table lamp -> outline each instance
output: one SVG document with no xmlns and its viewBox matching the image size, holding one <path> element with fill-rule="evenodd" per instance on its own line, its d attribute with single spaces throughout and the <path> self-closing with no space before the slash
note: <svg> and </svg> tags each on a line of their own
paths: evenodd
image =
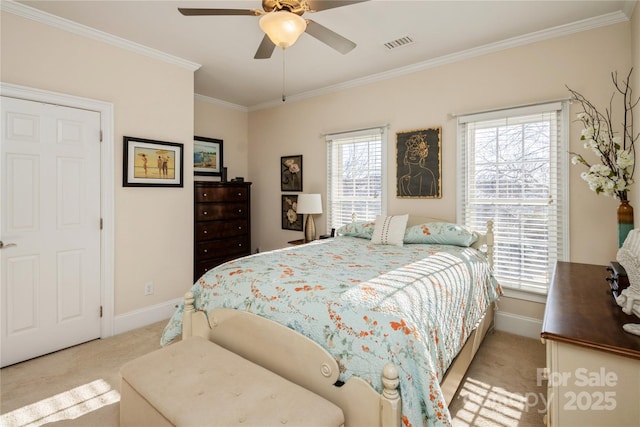
<svg viewBox="0 0 640 427">
<path fill-rule="evenodd" d="M 321 194 L 298 194 L 296 213 L 300 214 L 306 214 L 307 216 L 305 226 L 305 241 L 309 242 L 316 239 L 316 235 L 315 224 L 313 218 L 313 214 L 322 214 L 322 207 Z"/>
</svg>

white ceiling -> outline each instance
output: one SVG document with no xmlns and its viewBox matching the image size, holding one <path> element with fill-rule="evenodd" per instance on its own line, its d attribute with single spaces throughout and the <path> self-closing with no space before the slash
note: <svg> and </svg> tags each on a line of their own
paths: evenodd
<svg viewBox="0 0 640 427">
<path fill-rule="evenodd" d="M 358 47 L 344 56 L 305 33 L 285 53 L 285 91 L 289 100 L 417 70 L 471 56 L 538 40 L 626 20 L 630 17 L 636 2 L 632 0 L 571 1 L 549 0 L 526 1 L 522 0 L 423 1 L 373 0 L 303 15 L 356 42 Z M 152 0 L 134 1 L 57 0 L 53 1 L 20 1 L 20 3 L 200 65 L 195 74 L 195 93 L 248 108 L 256 108 L 280 102 L 283 86 L 283 52 L 277 47 L 271 59 L 255 60 L 253 56 L 263 36 L 258 24 L 259 18 L 252 16 L 182 16 L 176 7 L 191 7 L 261 9 L 261 0 L 209 1 L 156 1 Z M 415 43 L 392 50 L 385 48 L 383 43 L 409 35 Z"/>
</svg>

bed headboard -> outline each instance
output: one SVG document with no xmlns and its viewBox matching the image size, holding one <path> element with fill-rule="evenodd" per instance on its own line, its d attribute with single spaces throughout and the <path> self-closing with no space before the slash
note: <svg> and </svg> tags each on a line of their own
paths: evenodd
<svg viewBox="0 0 640 427">
<path fill-rule="evenodd" d="M 486 253 L 490 266 L 493 267 L 493 248 L 494 242 L 493 221 L 489 220 L 486 225 L 486 232 L 483 233 L 475 230 L 472 232 L 478 236 L 477 241 L 471 246 L 474 248 Z M 444 219 L 423 216 L 409 215 L 407 223 L 407 227 L 418 225 L 423 223 L 436 222 L 452 222 Z"/>
</svg>

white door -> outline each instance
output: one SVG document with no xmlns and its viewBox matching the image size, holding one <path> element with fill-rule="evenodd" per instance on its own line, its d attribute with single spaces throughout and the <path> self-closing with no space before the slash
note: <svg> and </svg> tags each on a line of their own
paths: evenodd
<svg viewBox="0 0 640 427">
<path fill-rule="evenodd" d="M 5 366 L 100 337 L 100 237 L 100 116 L 97 112 L 11 98 L 2 96 L 1 101 L 1 151 L 0 176 L 1 198 L 0 237 L 1 323 L 0 366 Z"/>
</svg>

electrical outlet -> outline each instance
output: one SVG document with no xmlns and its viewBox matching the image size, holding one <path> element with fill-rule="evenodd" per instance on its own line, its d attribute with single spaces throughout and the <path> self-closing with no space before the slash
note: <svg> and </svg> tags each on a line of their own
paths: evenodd
<svg viewBox="0 0 640 427">
<path fill-rule="evenodd" d="M 145 286 L 144 291 L 145 295 L 152 295 L 154 292 L 154 286 L 152 281 L 150 281 L 145 284 Z"/>
</svg>

